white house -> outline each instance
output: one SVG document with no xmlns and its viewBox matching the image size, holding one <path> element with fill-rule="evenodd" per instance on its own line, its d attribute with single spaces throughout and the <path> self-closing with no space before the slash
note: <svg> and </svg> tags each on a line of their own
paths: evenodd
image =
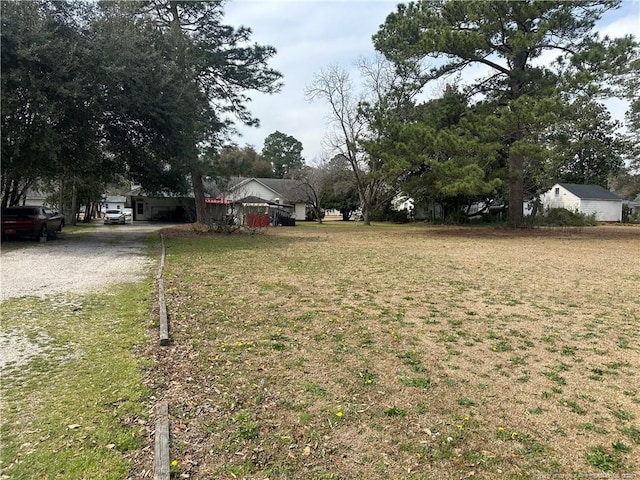
<svg viewBox="0 0 640 480">
<path fill-rule="evenodd" d="M 37 190 L 28 190 L 24 196 L 22 204 L 28 206 L 45 206 L 48 195 L 44 193 Z"/>
<path fill-rule="evenodd" d="M 105 196 L 103 201 L 101 210 L 103 214 L 108 210 L 118 210 L 123 211 L 125 208 L 127 197 L 123 196 Z"/>
<path fill-rule="evenodd" d="M 557 183 L 547 192 L 540 197 L 545 211 L 554 208 L 564 208 L 571 211 L 576 211 L 588 215 L 595 214 L 596 221 L 615 222 L 620 222 L 622 219 L 622 201 L 617 195 L 598 185 L 588 185 Z"/>
<path fill-rule="evenodd" d="M 235 178 L 230 182 L 228 196 L 228 200 L 235 202 L 247 197 L 255 197 L 277 204 L 290 206 L 297 220 L 305 220 L 306 210 L 305 191 L 302 183 L 296 180 L 287 179 L 257 178 L 252 177 L 250 178 Z"/>
</svg>

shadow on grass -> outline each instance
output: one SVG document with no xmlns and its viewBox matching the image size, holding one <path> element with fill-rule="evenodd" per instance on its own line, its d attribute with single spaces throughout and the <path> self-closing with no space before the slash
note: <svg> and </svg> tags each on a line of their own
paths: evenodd
<svg viewBox="0 0 640 480">
<path fill-rule="evenodd" d="M 552 238 L 575 239 L 614 240 L 635 240 L 640 241 L 640 226 L 620 225 L 603 225 L 591 227 L 538 227 L 515 229 L 505 227 L 485 226 L 472 227 L 468 226 L 427 226 L 424 232 L 429 235 L 439 235 L 444 236 L 494 239 L 505 238 Z"/>
</svg>

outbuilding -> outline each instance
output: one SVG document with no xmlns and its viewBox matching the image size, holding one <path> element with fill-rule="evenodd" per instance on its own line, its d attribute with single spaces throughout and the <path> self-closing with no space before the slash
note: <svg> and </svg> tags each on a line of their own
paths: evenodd
<svg viewBox="0 0 640 480">
<path fill-rule="evenodd" d="M 617 195 L 598 185 L 588 185 L 561 183 L 556 183 L 549 191 L 542 195 L 541 200 L 545 211 L 554 208 L 564 208 L 571 211 L 579 212 L 586 215 L 595 215 L 596 221 L 611 222 L 620 222 L 622 219 L 622 201 Z"/>
</svg>

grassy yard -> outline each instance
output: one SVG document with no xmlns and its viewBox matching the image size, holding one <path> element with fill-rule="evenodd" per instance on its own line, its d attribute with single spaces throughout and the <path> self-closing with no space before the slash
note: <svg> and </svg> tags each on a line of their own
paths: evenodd
<svg viewBox="0 0 640 480">
<path fill-rule="evenodd" d="M 160 348 L 152 315 L 155 296 L 152 279 L 111 289 L 98 295 L 9 300 L 0 304 L 3 332 L 29 339 L 38 348 L 26 364 L 11 364 L 2 372 L 2 479 L 151 479 L 153 444 L 153 407 L 157 399 L 167 399 L 170 405 L 172 470 L 174 479 L 447 479 L 640 477 L 640 229 L 632 226 L 510 232 L 501 229 L 378 225 L 369 228 L 349 222 L 270 229 L 265 235 L 199 235 L 186 228 L 165 231 L 167 258 L 164 274 L 173 344 Z"/>
<path fill-rule="evenodd" d="M 149 310 L 154 301 L 153 283 L 149 280 L 86 296 L 66 295 L 44 299 L 26 298 L 7 300 L 0 304 L 3 340 L 17 342 L 17 351 L 22 351 L 21 357 L 8 363 L 2 371 L 2 386 L 0 410 L 1 426 L 1 478 L 15 480 L 52 479 L 123 480 L 133 471 L 141 472 L 135 465 L 137 456 L 147 457 L 153 453 L 142 448 L 148 444 L 149 431 L 154 427 L 149 425 L 149 409 L 151 390 L 144 385 L 143 374 L 152 364 L 135 352 L 149 341 L 146 335 L 150 324 Z"/>
<path fill-rule="evenodd" d="M 497 229 L 373 226 L 335 223 L 268 230 L 267 235 L 195 236 L 186 231 L 166 232 L 167 258 L 165 281 L 174 344 L 155 356 L 155 390 L 170 403 L 173 469 L 176 478 L 343 479 L 549 478 L 560 475 L 616 475 L 625 479 L 640 476 L 640 229 L 631 227 L 601 227 L 578 230 L 540 230 L 511 233 Z"/>
</svg>

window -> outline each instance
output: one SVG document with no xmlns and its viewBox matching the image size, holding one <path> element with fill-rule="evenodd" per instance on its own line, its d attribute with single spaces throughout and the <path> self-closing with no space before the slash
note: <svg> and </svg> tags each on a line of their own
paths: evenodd
<svg viewBox="0 0 640 480">
<path fill-rule="evenodd" d="M 560 191 L 559 187 L 556 187 L 555 190 L 555 195 L 559 195 Z"/>
<path fill-rule="evenodd" d="M 118 204 L 116 208 L 118 209 L 116 210 L 118 210 L 122 209 L 121 208 L 120 204 L 119 206 Z"/>
</svg>

